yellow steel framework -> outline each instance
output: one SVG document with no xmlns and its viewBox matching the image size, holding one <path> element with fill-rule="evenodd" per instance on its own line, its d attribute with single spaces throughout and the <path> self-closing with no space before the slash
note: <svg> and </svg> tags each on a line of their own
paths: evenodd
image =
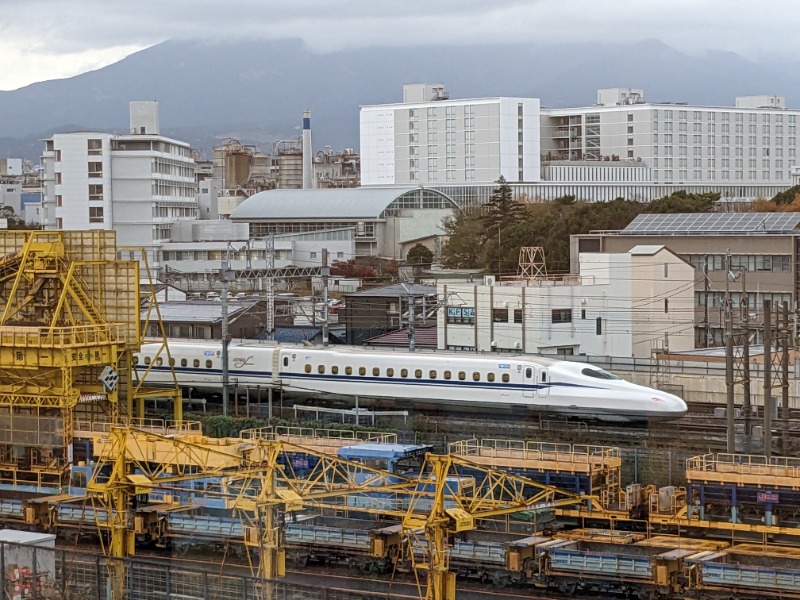
<svg viewBox="0 0 800 600">
<path fill-rule="evenodd" d="M 114 370 L 119 369 L 121 357 L 127 350 L 141 346 L 138 324 L 138 262 L 116 260 L 115 231 L 10 231 L 0 233 L 0 454 L 3 472 L 29 473 L 33 478 L 43 471 L 65 474 L 71 458 L 73 411 L 88 405 L 98 406 L 114 420 L 118 414 L 119 389 L 113 386 Z M 111 370 L 110 387 L 99 380 L 104 368 Z"/>
<path fill-rule="evenodd" d="M 147 252 L 142 248 L 138 249 L 125 249 L 132 254 L 138 257 L 145 269 L 146 279 L 149 283 L 149 291 L 146 310 L 140 321 L 140 330 L 142 338 L 147 337 L 151 323 L 155 323 L 159 331 L 160 345 L 151 363 L 141 373 L 134 368 L 133 353 L 141 348 L 128 349 L 125 356 L 125 362 L 128 368 L 125 372 L 125 384 L 128 391 L 127 396 L 127 415 L 139 422 L 146 418 L 145 409 L 145 401 L 149 398 L 171 398 L 173 409 L 173 419 L 179 425 L 183 419 L 182 410 L 182 394 L 174 369 L 174 360 L 171 355 L 167 341 L 168 336 L 162 320 L 157 298 L 157 291 L 147 257 Z M 145 385 L 147 377 L 154 365 L 161 362 L 169 366 L 172 380 L 172 385 L 168 388 L 156 388 Z"/>
<path fill-rule="evenodd" d="M 285 573 L 285 556 L 281 543 L 279 511 L 307 507 L 341 509 L 347 506 L 345 496 L 377 493 L 391 501 L 394 494 L 410 498 L 409 509 L 358 508 L 362 511 L 401 518 L 406 536 L 412 540 L 420 530 L 425 533 L 427 561 L 414 564 L 416 570 L 428 571 L 427 599 L 455 598 L 455 575 L 449 572 L 447 540 L 451 533 L 475 528 L 478 520 L 530 508 L 554 507 L 586 501 L 586 496 L 579 496 L 470 462 L 446 456 L 427 455 L 425 467 L 419 477 L 410 478 L 372 468 L 281 440 L 261 439 L 213 439 L 200 436 L 164 436 L 117 426 L 99 446 L 97 466 L 87 488 L 87 501 L 95 506 L 94 515 L 107 515 L 105 522 L 97 524 L 109 535 L 108 553 L 119 558 L 135 553 L 135 536 L 157 527 L 155 513 L 135 514 L 133 499 L 155 488 L 167 489 L 179 481 L 218 476 L 227 506 L 242 519 L 245 546 L 258 549 L 259 560 L 251 564 L 254 573 L 267 580 L 264 584 L 264 595 L 271 598 L 273 590 L 269 582 Z M 299 476 L 285 456 L 298 453 L 316 457 L 316 463 L 309 473 Z M 124 575 L 119 566 L 111 574 L 116 598 L 122 598 Z M 475 482 L 479 473 L 478 485 L 453 487 L 454 480 Z M 155 521 L 146 523 L 147 514 Z"/>
</svg>

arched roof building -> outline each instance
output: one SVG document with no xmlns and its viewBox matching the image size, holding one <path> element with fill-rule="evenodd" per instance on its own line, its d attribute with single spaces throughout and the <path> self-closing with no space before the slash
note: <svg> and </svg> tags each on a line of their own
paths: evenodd
<svg viewBox="0 0 800 600">
<path fill-rule="evenodd" d="M 428 237 L 433 238 L 442 234 L 442 220 L 460 210 L 451 198 L 439 191 L 420 187 L 377 187 L 372 188 L 320 189 L 280 189 L 261 192 L 250 197 L 231 213 L 230 218 L 233 222 L 249 223 L 251 238 L 259 238 L 271 233 L 277 234 L 346 228 L 354 228 L 357 255 L 403 259 L 402 246 L 405 241 Z"/>
</svg>

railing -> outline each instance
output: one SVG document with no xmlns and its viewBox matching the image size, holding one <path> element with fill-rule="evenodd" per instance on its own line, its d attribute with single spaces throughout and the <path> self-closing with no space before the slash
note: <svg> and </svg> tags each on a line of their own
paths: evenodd
<svg viewBox="0 0 800 600">
<path fill-rule="evenodd" d="M 121 334 L 126 328 L 120 324 L 110 323 L 111 324 L 83 325 L 64 327 L 38 327 L 4 326 L 0 327 L 0 345 L 7 347 L 50 347 L 54 348 L 67 347 L 75 347 L 118 342 L 125 337 Z"/>
<path fill-rule="evenodd" d="M 273 427 L 272 426 L 242 430 L 240 436 L 244 439 L 258 439 L 273 440 L 282 439 L 288 441 L 306 441 L 310 438 L 328 441 L 397 443 L 397 434 L 373 431 L 357 431 L 342 429 L 333 429 L 287 426 L 279 426 Z"/>
<path fill-rule="evenodd" d="M 467 456 L 477 456 L 495 458 L 510 458 L 527 460 L 550 461 L 560 461 L 574 463 L 590 463 L 621 462 L 619 448 L 602 446 L 586 445 L 574 445 L 563 443 L 555 443 L 500 439 L 472 439 L 459 441 L 449 444 L 449 453 Z"/>
<path fill-rule="evenodd" d="M 145 430 L 149 433 L 154 433 L 162 435 L 187 434 L 202 434 L 202 424 L 198 421 L 179 421 L 149 418 L 137 418 L 131 419 L 127 418 L 115 423 L 107 421 L 91 421 L 83 419 L 76 419 L 74 423 L 74 431 L 84 433 L 106 434 L 110 432 L 112 427 L 131 427 Z"/>
<path fill-rule="evenodd" d="M 686 471 L 696 471 L 722 473 L 732 473 L 745 475 L 765 475 L 800 478 L 800 458 L 784 457 L 768 457 L 760 455 L 722 454 L 707 454 L 690 458 L 686 462 Z"/>
</svg>

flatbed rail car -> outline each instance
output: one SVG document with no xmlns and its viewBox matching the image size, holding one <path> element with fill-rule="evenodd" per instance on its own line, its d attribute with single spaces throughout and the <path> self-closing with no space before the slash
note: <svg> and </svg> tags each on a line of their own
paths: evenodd
<svg viewBox="0 0 800 600">
<path fill-rule="evenodd" d="M 709 551 L 701 553 L 687 559 L 688 593 L 689 598 L 751 600 L 767 598 L 794 599 L 800 598 L 800 549 L 792 547 L 765 546 L 756 544 L 741 544 L 717 552 Z"/>
<path fill-rule="evenodd" d="M 687 559 L 711 547 L 720 547 L 720 543 L 664 537 L 651 540 L 640 534 L 600 530 L 578 530 L 541 544 L 537 547 L 539 584 L 557 589 L 564 594 L 614 594 L 635 595 L 642 598 L 672 598 L 685 587 L 684 565 Z"/>
</svg>

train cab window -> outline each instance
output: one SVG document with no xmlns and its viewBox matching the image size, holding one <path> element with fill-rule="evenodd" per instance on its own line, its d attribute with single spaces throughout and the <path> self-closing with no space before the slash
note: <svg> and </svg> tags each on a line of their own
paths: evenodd
<svg viewBox="0 0 800 600">
<path fill-rule="evenodd" d="M 324 374 L 325 372 L 325 366 L 323 365 L 318 365 L 318 367 L 317 369 L 319 374 Z"/>
<path fill-rule="evenodd" d="M 376 377 L 380 375 L 380 369 L 376 367 L 375 366 L 372 370 L 372 375 Z"/>
<path fill-rule="evenodd" d="M 176 365 L 176 361 L 174 357 L 170 357 L 169 361 L 169 365 L 172 367 L 174 367 Z"/>
<path fill-rule="evenodd" d="M 408 370 L 404 368 L 400 371 L 401 377 L 408 377 Z"/>
<path fill-rule="evenodd" d="M 458 379 L 463 382 L 466 378 L 466 374 L 464 371 L 460 371 L 458 375 Z"/>
<path fill-rule="evenodd" d="M 285 356 L 283 359 L 283 365 L 284 367 L 288 367 L 289 363 L 289 359 L 288 356 Z"/>
<path fill-rule="evenodd" d="M 543 382 L 543 383 L 547 382 L 547 373 L 544 371 L 542 371 L 541 374 L 541 382 Z"/>
<path fill-rule="evenodd" d="M 389 377 L 394 377 L 394 369 L 392 368 L 387 368 L 386 371 L 386 376 Z"/>
<path fill-rule="evenodd" d="M 151 358 L 148 356 L 147 355 L 144 359 L 144 363 L 145 365 L 149 365 L 151 362 Z"/>
<path fill-rule="evenodd" d="M 451 378 L 451 371 L 447 370 L 448 371 L 444 371 L 443 376 L 445 380 L 450 380 Z"/>
<path fill-rule="evenodd" d="M 198 359 L 194 359 L 193 362 L 193 366 L 197 368 L 198 367 L 200 367 L 200 360 Z"/>
<path fill-rule="evenodd" d="M 312 367 L 310 364 L 306 364 L 304 368 L 305 373 L 311 373 L 312 369 Z"/>
<path fill-rule="evenodd" d="M 510 381 L 510 377 L 508 373 L 503 373 L 502 376 L 502 381 L 503 383 L 507 383 Z"/>
<path fill-rule="evenodd" d="M 156 359 L 156 365 L 158 366 L 162 366 L 163 364 L 163 359 L 164 358 L 160 357 Z"/>
<path fill-rule="evenodd" d="M 364 367 L 359 367 L 359 375 L 364 376 L 366 373 L 366 368 Z"/>
<path fill-rule="evenodd" d="M 528 367 L 525 371 L 525 377 L 527 378 L 531 378 L 532 376 L 532 368 Z"/>
<path fill-rule="evenodd" d="M 430 370 L 429 373 L 429 378 L 432 379 L 436 379 L 437 377 L 437 371 L 435 370 Z"/>
<path fill-rule="evenodd" d="M 210 359 L 205 361 L 205 365 L 208 369 L 212 368 L 212 359 L 211 361 Z"/>
<path fill-rule="evenodd" d="M 332 366 L 331 369 L 331 373 L 334 375 L 338 375 L 339 371 L 339 370 L 338 366 Z"/>
<path fill-rule="evenodd" d="M 605 379 L 616 380 L 620 378 L 612 374 L 607 371 L 597 368 L 587 368 L 582 369 L 581 373 L 587 376 L 600 379 Z"/>
<path fill-rule="evenodd" d="M 495 374 L 491 372 L 487 374 L 487 380 L 490 382 L 494 382 L 495 380 Z"/>
<path fill-rule="evenodd" d="M 352 375 L 353 369 L 352 371 L 352 367 L 348 366 L 346 367 L 345 368 L 345 374 L 348 375 Z"/>
<path fill-rule="evenodd" d="M 479 372 L 473 372 L 472 377 L 473 381 L 480 381 L 481 377 Z"/>
<path fill-rule="evenodd" d="M 422 377 L 422 370 L 420 369 L 416 369 L 414 375 L 415 373 L 415 378 L 419 378 L 418 379 Z"/>
<path fill-rule="evenodd" d="M 184 367 L 188 366 L 188 362 L 186 358 L 182 358 L 180 362 L 181 366 Z"/>
</svg>

